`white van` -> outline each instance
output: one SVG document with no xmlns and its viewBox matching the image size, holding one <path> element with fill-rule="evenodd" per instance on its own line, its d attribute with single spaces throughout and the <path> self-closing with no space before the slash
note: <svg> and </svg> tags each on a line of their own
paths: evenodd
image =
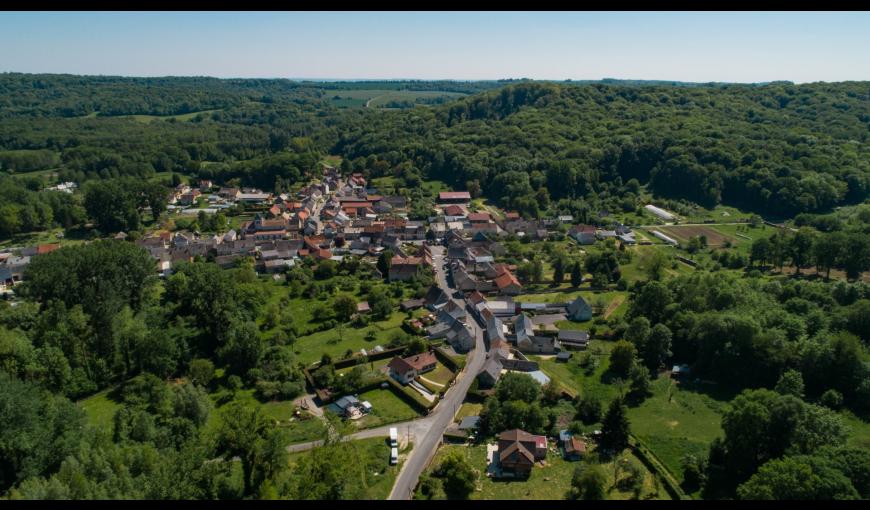
<svg viewBox="0 0 870 510">
<path fill-rule="evenodd" d="M 392 447 L 391 450 L 390 465 L 396 465 L 398 460 L 398 450 L 396 447 Z"/>
<path fill-rule="evenodd" d="M 397 428 L 394 427 L 389 429 L 390 437 L 390 446 L 394 448 L 398 447 L 398 433 Z"/>
</svg>

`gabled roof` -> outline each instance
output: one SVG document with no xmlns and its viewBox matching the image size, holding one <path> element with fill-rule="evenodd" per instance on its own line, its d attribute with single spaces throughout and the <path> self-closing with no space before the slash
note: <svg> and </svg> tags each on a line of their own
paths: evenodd
<svg viewBox="0 0 870 510">
<path fill-rule="evenodd" d="M 520 429 L 513 429 L 511 430 L 504 431 L 497 437 L 501 441 L 534 441 L 536 436 Z"/>
<path fill-rule="evenodd" d="M 521 286 L 521 285 L 515 276 L 509 271 L 505 270 L 499 276 L 494 279 L 495 284 L 499 289 L 503 289 L 508 287 L 512 285 Z"/>
<path fill-rule="evenodd" d="M 571 437 L 569 440 L 565 441 L 565 449 L 567 454 L 576 453 L 581 453 L 581 454 L 586 452 L 586 443 L 583 441 L 575 437 Z"/>
<path fill-rule="evenodd" d="M 420 371 L 425 367 L 433 364 L 437 362 L 437 359 L 432 352 L 428 352 L 404 358 L 394 357 L 388 366 L 398 372 L 403 373 L 413 369 Z"/>
<path fill-rule="evenodd" d="M 471 199 L 470 193 L 466 191 L 462 191 L 458 192 L 439 192 L 439 200 L 450 200 L 465 199 L 470 201 Z"/>
<path fill-rule="evenodd" d="M 584 331 L 574 330 L 567 330 L 563 329 L 558 332 L 558 337 L 560 341 L 564 341 L 569 343 L 574 342 L 580 342 L 584 343 L 589 340 L 589 336 L 588 332 Z"/>
<path fill-rule="evenodd" d="M 491 221 L 491 217 L 488 213 L 482 212 L 484 213 L 469 213 L 467 216 L 468 220 L 472 222 L 487 222 Z"/>
<path fill-rule="evenodd" d="M 478 291 L 473 291 L 467 298 L 471 303 L 475 305 L 477 304 L 485 301 L 485 297 Z"/>
<path fill-rule="evenodd" d="M 444 207 L 444 211 L 445 215 L 450 216 L 460 216 L 464 215 L 464 210 L 460 206 L 456 205 L 449 205 Z"/>
<path fill-rule="evenodd" d="M 428 304 L 436 304 L 445 303 L 449 300 L 449 296 L 439 287 L 435 285 L 432 285 L 427 292 L 423 300 Z"/>
<path fill-rule="evenodd" d="M 520 442 L 513 442 L 510 446 L 499 452 L 499 458 L 502 462 L 514 454 L 517 453 L 530 464 L 534 464 L 534 455 L 529 452 Z"/>
<path fill-rule="evenodd" d="M 567 305 L 567 310 L 570 314 L 574 314 L 585 308 L 589 308 L 589 306 L 582 296 L 576 296 L 578 297 Z"/>
</svg>

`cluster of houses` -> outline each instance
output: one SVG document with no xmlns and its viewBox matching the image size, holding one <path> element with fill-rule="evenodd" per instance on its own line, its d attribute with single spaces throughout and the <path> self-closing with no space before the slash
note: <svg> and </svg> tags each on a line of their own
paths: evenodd
<svg viewBox="0 0 870 510">
<path fill-rule="evenodd" d="M 476 290 L 466 297 L 467 307 L 484 329 L 484 340 L 489 346 L 488 358 L 477 377 L 481 388 L 486 389 L 494 387 L 502 374 L 508 371 L 526 372 L 543 385 L 549 381 L 548 377 L 540 371 L 537 363 L 526 358 L 525 354 L 558 355 L 564 360 L 568 357 L 561 355 L 571 349 L 583 350 L 588 346 L 589 337 L 587 332 L 561 329 L 555 334 L 541 334 L 537 332 L 530 313 L 541 314 L 564 314 L 567 319 L 574 321 L 586 321 L 591 319 L 592 311 L 587 302 L 579 296 L 569 303 L 516 303 L 509 297 L 488 299 Z"/>
<path fill-rule="evenodd" d="M 197 188 L 181 183 L 170 196 L 170 206 L 188 212 L 212 212 L 238 204 L 246 204 L 257 209 L 253 219 L 222 235 L 202 236 L 195 232 L 158 233 L 136 241 L 151 253 L 159 265 L 158 272 L 166 276 L 175 262 L 210 255 L 222 267 L 232 267 L 239 258 L 254 257 L 258 272 L 280 272 L 304 257 L 339 260 L 346 254 L 362 257 L 378 257 L 385 249 L 394 253 L 387 276 L 389 281 L 406 281 L 414 278 L 422 268 L 433 263 L 427 247 L 405 253 L 407 244 L 425 245 L 428 231 L 446 245 L 450 273 L 457 288 L 463 291 L 513 296 L 522 292 L 522 285 L 514 274 L 516 267 L 493 262 L 506 251 L 496 238 L 504 233 L 545 237 L 561 223 L 571 223 L 572 216 L 561 216 L 557 219 L 525 220 L 515 213 L 507 213 L 504 218 L 493 218 L 488 212 L 469 212 L 470 193 L 448 191 L 439 193 L 438 206 L 442 213 L 426 222 L 407 219 L 408 202 L 406 197 L 385 195 L 371 188 L 362 173 L 355 173 L 345 180 L 334 166 L 324 165 L 321 178 L 292 195 L 285 193 L 275 195 L 257 189 L 226 187 L 217 188 L 211 180 L 201 180 Z M 574 226 L 571 234 L 583 244 L 590 242 L 584 226 Z M 633 242 L 633 233 L 620 225 L 614 234 L 624 242 Z M 465 334 L 449 320 L 458 344 L 463 344 Z M 199 202 L 201 196 L 208 200 L 209 208 L 187 208 Z M 594 231 L 596 238 L 609 237 L 610 231 Z"/>
<path fill-rule="evenodd" d="M 334 167 L 325 166 L 322 179 L 303 188 L 293 196 L 283 193 L 277 196 L 254 189 L 223 187 L 207 196 L 211 211 L 240 203 L 251 204 L 258 210 L 252 219 L 221 235 L 201 235 L 196 232 L 157 232 L 136 242 L 155 257 L 160 275 L 168 275 L 176 262 L 192 260 L 195 256 L 210 257 L 222 267 L 232 267 L 239 258 L 250 257 L 256 259 L 256 269 L 261 272 L 281 272 L 304 257 L 339 260 L 346 254 L 376 257 L 387 248 L 395 253 L 388 278 L 392 281 L 412 279 L 426 264 L 431 265 L 431 254 L 424 248 L 406 254 L 401 243 L 425 239 L 426 229 L 423 222 L 414 222 L 397 215 L 407 208 L 406 198 L 375 195 L 376 190 L 368 189 L 362 174 L 353 174 L 344 185 L 338 172 Z M 172 194 L 170 202 L 180 207 L 195 204 L 201 195 L 214 189 L 212 181 L 203 180 L 197 189 L 181 183 Z M 207 209 L 188 209 L 193 212 Z"/>
<path fill-rule="evenodd" d="M 266 205 L 271 204 L 275 199 L 274 194 L 253 188 L 220 187 L 215 193 L 216 185 L 210 180 L 205 179 L 199 181 L 197 186 L 192 186 L 186 183 L 179 183 L 168 196 L 168 210 L 173 211 L 191 212 L 196 213 L 201 210 L 210 213 L 229 208 L 239 204 Z M 201 198 L 208 203 L 208 208 L 191 208 L 199 203 Z"/>
<path fill-rule="evenodd" d="M 582 245 L 590 245 L 599 240 L 614 239 L 625 245 L 636 245 L 637 241 L 634 233 L 630 227 L 617 223 L 609 230 L 601 229 L 591 225 L 573 225 L 569 230 L 569 236 Z"/>
<path fill-rule="evenodd" d="M 30 263 L 33 257 L 49 253 L 61 247 L 56 243 L 48 243 L 17 249 L 8 249 L 0 252 L 0 293 L 6 294 L 11 291 L 13 286 L 23 281 L 25 270 Z"/>
</svg>

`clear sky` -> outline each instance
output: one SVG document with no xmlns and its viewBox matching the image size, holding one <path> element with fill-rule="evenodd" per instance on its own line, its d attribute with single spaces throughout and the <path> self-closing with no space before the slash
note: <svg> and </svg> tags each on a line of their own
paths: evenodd
<svg viewBox="0 0 870 510">
<path fill-rule="evenodd" d="M 799 83 L 817 81 L 870 80 L 870 13 L 468 13 L 335 12 L 267 13 L 4 13 L 0 13 L 0 71 L 141 76 L 202 75 L 221 77 L 270 77 L 332 79 L 488 79 L 511 78 L 556 79 L 599 79 L 604 78 L 747 82 L 788 80 Z"/>
</svg>

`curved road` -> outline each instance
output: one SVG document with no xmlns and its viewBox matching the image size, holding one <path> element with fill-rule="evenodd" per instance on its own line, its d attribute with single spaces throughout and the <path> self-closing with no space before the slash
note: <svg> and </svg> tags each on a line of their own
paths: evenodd
<svg viewBox="0 0 870 510">
<path fill-rule="evenodd" d="M 414 420 L 361 431 L 347 436 L 344 440 L 362 439 L 389 435 L 389 428 L 396 427 L 401 438 L 403 431 L 408 441 L 414 440 L 415 445 L 402 467 L 388 499 L 395 500 L 406 500 L 412 497 L 420 476 L 433 457 L 446 429 L 453 421 L 470 387 L 486 360 L 486 354 L 482 330 L 473 318 L 468 322 L 475 336 L 475 348 L 467 355 L 465 367 L 458 375 L 452 387 L 445 395 L 428 416 Z M 448 285 L 443 267 L 444 248 L 440 246 L 431 246 L 437 284 L 451 296 L 453 290 Z M 322 440 L 291 445 L 286 448 L 290 452 L 304 451 L 324 444 Z"/>
</svg>

